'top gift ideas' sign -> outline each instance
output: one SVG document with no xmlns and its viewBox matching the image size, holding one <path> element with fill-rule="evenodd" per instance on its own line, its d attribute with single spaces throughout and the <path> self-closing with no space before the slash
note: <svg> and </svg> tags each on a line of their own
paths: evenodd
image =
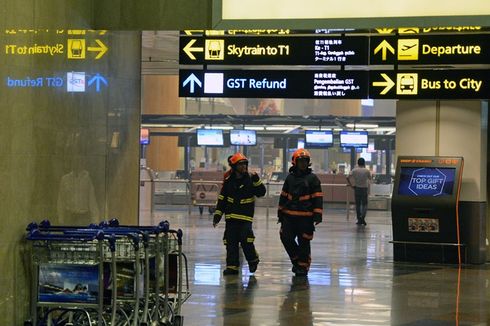
<svg viewBox="0 0 490 326">
<path fill-rule="evenodd" d="M 420 196 L 430 196 L 434 197 L 439 196 L 452 195 L 453 190 L 455 169 L 453 168 L 420 168 L 409 167 L 405 168 L 402 168 L 399 189 L 399 195 Z"/>
</svg>

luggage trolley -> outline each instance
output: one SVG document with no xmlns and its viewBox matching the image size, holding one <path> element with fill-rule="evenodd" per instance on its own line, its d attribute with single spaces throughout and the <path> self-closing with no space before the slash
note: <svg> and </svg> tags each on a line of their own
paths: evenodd
<svg viewBox="0 0 490 326">
<path fill-rule="evenodd" d="M 120 306 L 125 301 L 130 303 L 134 302 L 135 306 L 124 309 L 130 315 L 129 319 L 132 320 L 132 324 L 144 326 L 149 325 L 161 325 L 160 320 L 165 318 L 163 312 L 170 310 L 163 307 L 163 301 L 156 289 L 162 289 L 161 285 L 162 281 L 165 277 L 164 272 L 165 253 L 162 249 L 169 229 L 168 221 L 163 221 L 156 227 L 128 226 L 121 226 L 116 218 L 110 221 L 99 224 L 105 232 L 113 233 L 136 232 L 142 236 L 142 241 L 143 251 L 138 255 L 132 254 L 130 250 L 124 249 L 123 246 L 116 247 L 116 255 L 118 264 L 126 264 L 125 270 L 131 270 L 131 266 L 126 265 L 134 261 L 141 261 L 140 268 L 135 264 L 133 273 L 134 277 L 131 283 L 134 283 L 134 291 L 130 291 L 128 299 L 128 292 L 123 290 L 125 286 L 119 286 L 115 292 L 122 292 L 122 296 L 115 295 Z M 121 279 L 128 278 L 128 275 L 122 275 Z"/>
<path fill-rule="evenodd" d="M 170 229 L 167 221 L 160 222 L 157 229 L 164 232 L 155 232 L 154 227 L 149 227 L 121 226 L 116 218 L 106 223 L 109 227 L 104 229 L 106 231 L 112 227 L 119 228 L 135 228 L 145 232 L 150 232 L 149 243 L 150 252 L 155 252 L 145 256 L 151 258 L 144 265 L 145 283 L 144 305 L 141 325 L 158 325 L 179 326 L 183 325 L 183 317 L 181 314 L 181 308 L 184 303 L 191 295 L 188 276 L 188 265 L 187 258 L 182 250 L 183 231 Z"/>
<path fill-rule="evenodd" d="M 190 295 L 187 270 L 187 260 L 182 252 L 182 231 L 169 230 L 168 222 L 164 221 L 155 227 L 120 226 L 118 220 L 114 219 L 109 222 L 103 222 L 99 225 L 91 225 L 87 228 L 63 226 L 51 226 L 49 221 L 42 221 L 39 226 L 32 222 L 28 227 L 28 240 L 33 240 L 33 258 L 31 262 L 33 273 L 33 289 L 31 299 L 31 322 L 25 325 L 115 325 L 136 326 L 159 325 L 182 325 L 183 318 L 180 314 L 180 308 Z M 96 286 L 79 282 L 71 289 L 64 286 L 67 281 L 75 282 L 74 277 L 83 272 L 85 264 L 97 266 L 97 275 L 83 279 L 96 279 L 98 287 L 97 296 L 97 304 L 81 302 L 82 299 L 70 299 L 72 292 L 80 292 L 85 286 L 91 295 L 96 293 L 88 290 Z M 64 277 L 63 288 L 58 283 L 58 295 L 55 302 L 43 302 L 39 289 L 53 288 L 52 284 L 39 288 L 40 272 L 46 269 L 45 264 L 57 263 L 55 272 L 51 266 L 46 272 Z M 77 271 L 73 276 L 67 272 L 73 269 Z M 42 316 L 38 316 L 38 310 L 42 310 Z M 97 249 L 92 248 L 96 242 Z M 62 296 L 63 291 L 68 297 Z"/>
<path fill-rule="evenodd" d="M 183 232 L 181 229 L 175 230 L 170 229 L 163 244 L 164 260 L 164 276 L 165 274 L 162 296 L 164 312 L 163 314 L 164 318 L 159 321 L 165 325 L 183 326 L 183 317 L 181 314 L 181 308 L 184 303 L 191 295 L 188 276 L 188 262 L 186 257 L 182 250 L 182 244 Z"/>
<path fill-rule="evenodd" d="M 32 276 L 31 305 L 31 320 L 25 323 L 32 326 L 42 325 L 105 325 L 103 318 L 103 299 L 104 285 L 103 281 L 104 265 L 104 246 L 108 244 L 107 240 L 102 232 L 88 234 L 78 234 L 66 235 L 62 233 L 45 233 L 40 231 L 35 224 L 29 225 L 26 239 L 32 242 L 31 262 Z"/>
<path fill-rule="evenodd" d="M 191 197 L 193 205 L 199 207 L 200 215 L 203 215 L 204 207 L 208 207 L 208 212 L 213 215 L 215 208 L 221 188 L 223 177 L 223 173 L 216 171 L 207 171 L 193 171 L 191 174 Z"/>
</svg>

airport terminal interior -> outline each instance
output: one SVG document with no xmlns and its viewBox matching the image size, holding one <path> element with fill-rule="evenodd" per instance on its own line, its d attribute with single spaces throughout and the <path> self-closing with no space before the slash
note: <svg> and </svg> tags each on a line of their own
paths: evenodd
<svg viewBox="0 0 490 326">
<path fill-rule="evenodd" d="M 201 325 L 487 325 L 490 321 L 484 308 L 488 303 L 488 264 L 458 264 L 457 260 L 440 258 L 446 254 L 443 245 L 437 244 L 436 254 L 417 252 L 419 259 L 395 259 L 391 204 L 396 168 L 396 100 L 322 100 L 211 98 L 180 98 L 180 114 L 158 114 L 143 106 L 141 142 L 140 224 L 152 225 L 164 219 L 184 229 L 184 250 L 188 256 L 188 272 L 192 294 L 182 308 L 185 324 Z M 259 173 L 267 189 L 266 197 L 256 199 L 256 213 L 253 223 L 260 263 L 256 273 L 250 273 L 244 256 L 239 275 L 223 276 L 225 266 L 225 248 L 222 242 L 224 227 L 223 222 L 213 229 L 213 214 L 224 171 L 229 169 L 227 158 L 238 150 L 249 158 L 249 171 Z M 312 265 L 307 277 L 296 276 L 280 241 L 277 214 L 277 205 L 292 153 L 297 149 L 306 147 L 310 152 L 313 171 L 322 179 L 324 202 L 323 223 L 318 225 L 312 243 Z M 170 59 L 178 56 L 167 48 L 179 36 L 174 32 L 143 32 L 143 84 L 173 69 Z M 354 196 L 345 179 L 361 156 L 374 176 L 369 191 L 367 226 L 356 225 Z M 157 149 L 165 140 L 179 146 L 179 164 L 168 169 L 168 146 L 163 154 Z M 344 146 L 345 131 L 368 134 L 365 145 Z"/>
<path fill-rule="evenodd" d="M 155 217 L 168 219 L 171 225 L 177 225 L 184 230 L 184 250 L 188 256 L 189 264 L 188 268 L 192 294 L 183 307 L 184 325 L 386 325 L 488 325 L 488 265 L 464 266 L 408 262 L 395 262 L 393 258 L 391 215 L 389 211 L 369 210 L 367 217 L 367 226 L 357 226 L 353 215 L 348 219 L 344 209 L 329 208 L 327 203 L 324 215 L 324 222 L 318 225 L 312 243 L 312 264 L 308 277 L 296 277 L 291 271 L 291 264 L 279 240 L 279 225 L 273 208 L 267 215 L 267 209 L 259 208 L 254 221 L 255 242 L 261 261 L 255 274 L 250 274 L 245 260 L 238 276 L 223 276 L 222 271 L 225 266 L 222 239 L 224 224 L 212 228 L 212 217 L 207 214 L 200 215 L 198 209 L 193 208 L 189 216 L 187 209 L 158 206 Z"/>
<path fill-rule="evenodd" d="M 475 1 L 438 13 L 444 2 L 413 1 L 413 14 L 390 14 L 393 4 L 379 17 L 369 7 L 360 13 L 350 0 L 342 1 L 361 16 L 297 18 L 281 18 L 245 17 L 259 1 L 252 1 L 245 7 L 236 0 L 137 1 L 41 2 L 8 0 L 0 12 L 2 32 L 0 104 L 0 207 L 0 325 L 49 326 L 182 326 L 321 325 L 474 326 L 490 325 L 490 294 L 488 178 L 488 112 L 490 53 L 489 5 Z M 307 205 L 301 218 L 323 215 L 313 234 L 301 234 L 311 245 L 311 262 L 292 263 L 281 241 L 281 217 L 296 210 L 279 206 L 280 199 Z M 224 234 L 228 219 L 248 220 L 249 216 L 231 213 L 240 203 L 254 205 L 253 236 L 247 234 L 245 241 L 254 243 L 259 261 L 255 271 L 240 249 L 238 270 L 228 268 Z M 232 164 L 231 159 L 236 152 L 245 155 L 253 187 L 265 187 L 265 196 L 236 199 L 219 195 Z M 283 187 L 293 165 L 298 166 L 294 153 L 306 148 L 311 168 L 322 191 L 292 196 Z M 362 160 L 370 172 L 365 221 L 358 217 L 359 188 L 349 176 Z M 328 10 L 318 10 L 318 16 L 339 9 L 333 2 Z M 223 213 L 217 207 L 218 199 L 228 202 Z M 297 13 L 315 15 L 306 5 Z M 320 193 L 323 209 L 313 206 Z M 297 188 L 311 190 L 308 181 Z M 291 9 L 298 4 L 284 0 Z"/>
</svg>

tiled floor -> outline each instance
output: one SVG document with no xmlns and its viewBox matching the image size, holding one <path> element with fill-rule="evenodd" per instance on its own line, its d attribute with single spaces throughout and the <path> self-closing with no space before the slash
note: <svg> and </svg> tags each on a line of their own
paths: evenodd
<svg viewBox="0 0 490 326">
<path fill-rule="evenodd" d="M 184 232 L 184 249 L 189 261 L 189 273 L 192 295 L 183 307 L 184 325 L 230 325 L 234 326 L 263 325 L 434 325 L 490 325 L 490 292 L 489 285 L 490 271 L 488 265 L 466 266 L 460 269 L 456 266 L 393 262 L 391 213 L 384 211 L 368 211 L 367 227 L 357 227 L 353 219 L 347 220 L 344 210 L 327 210 L 322 224 L 318 225 L 312 245 L 312 266 L 308 278 L 293 276 L 288 258 L 283 249 L 278 235 L 279 227 L 272 211 L 268 219 L 266 209 L 258 209 L 255 217 L 254 230 L 261 262 L 255 275 L 250 275 L 246 261 L 239 276 L 222 276 L 225 259 L 225 249 L 222 243 L 224 223 L 213 229 L 211 215 L 200 216 L 197 208 L 193 208 L 190 217 L 186 206 L 169 208 L 160 207 L 153 217 L 153 221 L 168 219 L 172 228 L 182 228 Z"/>
</svg>

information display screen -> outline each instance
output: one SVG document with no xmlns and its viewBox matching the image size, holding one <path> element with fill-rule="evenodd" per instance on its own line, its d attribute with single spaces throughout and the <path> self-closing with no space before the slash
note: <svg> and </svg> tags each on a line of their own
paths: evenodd
<svg viewBox="0 0 490 326">
<path fill-rule="evenodd" d="M 415 196 L 429 196 L 433 197 L 446 196 L 452 196 L 455 182 L 455 176 L 456 168 L 415 167 L 401 167 L 398 191 L 398 195 Z"/>
<path fill-rule="evenodd" d="M 340 146 L 343 147 L 348 147 L 367 148 L 368 146 L 368 132 L 366 131 L 341 131 L 340 134 Z"/>
<path fill-rule="evenodd" d="M 255 146 L 257 142 L 256 135 L 256 131 L 252 130 L 230 130 L 230 144 L 233 145 L 254 146 Z"/>
<path fill-rule="evenodd" d="M 297 148 L 295 149 L 304 149 L 305 147 L 305 140 L 303 139 L 298 139 Z"/>
<path fill-rule="evenodd" d="M 328 130 L 320 131 L 306 130 L 305 133 L 305 143 L 307 147 L 328 147 L 333 146 L 333 135 L 332 131 Z"/>
<path fill-rule="evenodd" d="M 219 129 L 198 129 L 197 132 L 197 145 L 200 146 L 223 146 L 224 144 L 223 135 L 223 131 Z"/>
</svg>

